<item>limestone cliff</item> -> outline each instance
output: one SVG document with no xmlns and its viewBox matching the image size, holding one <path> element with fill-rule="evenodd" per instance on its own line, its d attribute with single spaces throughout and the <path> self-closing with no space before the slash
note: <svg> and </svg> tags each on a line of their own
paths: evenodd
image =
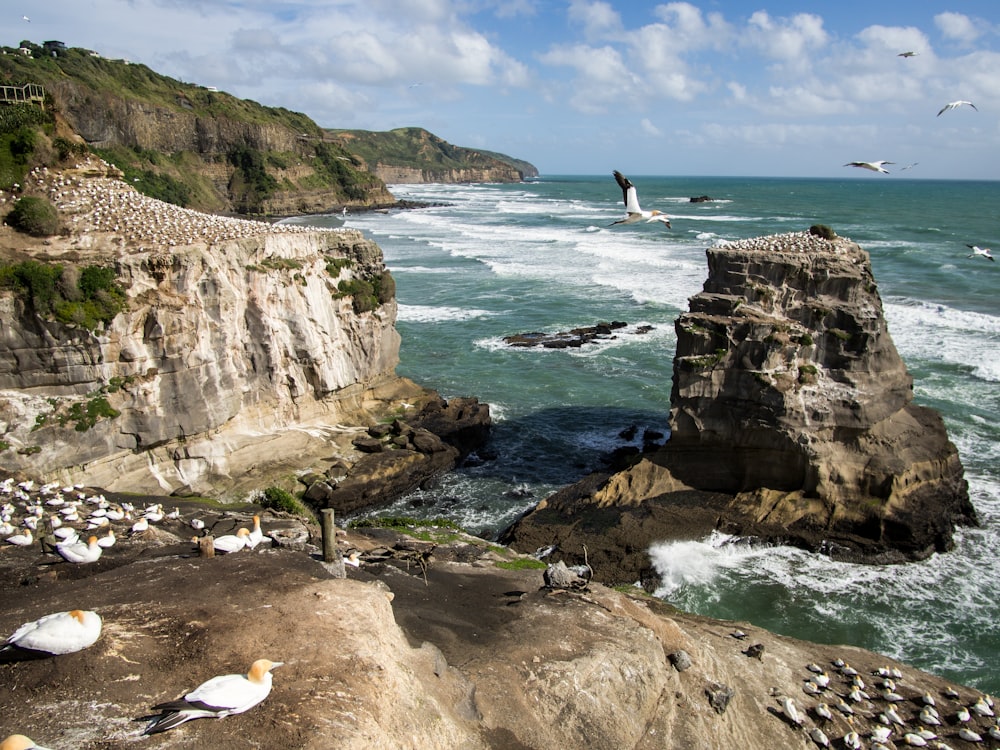
<svg viewBox="0 0 1000 750">
<path fill-rule="evenodd" d="M 839 238 L 828 240 L 802 233 L 752 239 L 708 249 L 709 275 L 702 292 L 690 299 L 690 310 L 676 321 L 677 341 L 671 396 L 671 435 L 667 444 L 620 473 L 559 494 L 543 505 L 537 521 L 555 524 L 562 511 L 573 517 L 587 508 L 637 509 L 630 522 L 642 535 L 674 535 L 650 518 L 661 512 L 674 519 L 686 505 L 703 533 L 716 524 L 731 531 L 796 543 L 843 557 L 910 559 L 949 549 L 954 526 L 976 523 L 959 457 L 938 413 L 913 402 L 911 379 L 890 338 L 868 256 L 857 244 Z M 540 540 L 530 518 L 511 534 L 527 545 Z M 652 540 L 631 539 L 637 549 Z"/>
<path fill-rule="evenodd" d="M 263 478 L 307 468 L 311 461 L 329 457 L 380 414 L 421 389 L 395 376 L 399 343 L 394 296 L 374 300 L 372 283 L 389 281 L 379 247 L 355 231 L 312 231 L 196 214 L 141 197 L 117 179 L 92 172 L 38 176 L 39 189 L 47 187 L 73 231 L 40 243 L 3 228 L 3 245 L 16 256 L 70 265 L 110 264 L 127 295 L 127 309 L 96 331 L 42 317 L 14 293 L 0 292 L 0 433 L 5 449 L 0 455 L 4 468 L 127 491 L 167 493 L 181 488 L 218 495 L 260 485 Z"/>
</svg>

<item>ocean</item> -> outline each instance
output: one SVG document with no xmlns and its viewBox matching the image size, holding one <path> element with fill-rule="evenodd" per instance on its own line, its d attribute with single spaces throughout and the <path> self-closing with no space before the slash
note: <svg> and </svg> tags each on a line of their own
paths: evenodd
<svg viewBox="0 0 1000 750">
<path fill-rule="evenodd" d="M 424 209 L 347 215 L 345 225 L 362 230 L 380 245 L 397 283 L 401 361 L 397 372 L 450 397 L 473 395 L 490 404 L 495 423 L 491 446 L 495 459 L 449 473 L 433 488 L 413 493 L 377 514 L 449 518 L 486 537 L 495 534 L 548 494 L 598 467 L 601 455 L 628 442 L 619 435 L 630 425 L 667 432 L 676 318 L 707 277 L 705 249 L 718 242 L 807 229 L 818 222 L 859 243 L 870 254 L 890 333 L 913 378 L 916 401 L 940 411 L 962 458 L 981 527 L 958 530 L 954 550 L 922 562 L 893 566 L 850 565 L 790 548 L 736 545 L 724 536 L 652 546 L 650 556 L 662 580 L 657 595 L 686 611 L 740 621 L 805 640 L 862 646 L 989 693 L 1000 693 L 1000 346 L 1000 264 L 968 256 L 967 244 L 989 246 L 997 241 L 1000 182 L 922 181 L 872 173 L 841 179 L 647 177 L 631 175 L 643 207 L 669 213 L 672 229 L 656 224 L 608 227 L 624 214 L 620 190 L 610 174 L 598 176 L 545 176 L 522 184 L 390 185 L 398 199 L 446 204 Z M 519 349 L 505 346 L 503 336 L 527 332 L 555 332 L 612 320 L 629 324 L 617 337 L 573 350 Z M 296 218 L 296 222 L 338 226 L 340 216 Z M 716 200 L 693 204 L 688 198 L 703 194 Z"/>
</svg>

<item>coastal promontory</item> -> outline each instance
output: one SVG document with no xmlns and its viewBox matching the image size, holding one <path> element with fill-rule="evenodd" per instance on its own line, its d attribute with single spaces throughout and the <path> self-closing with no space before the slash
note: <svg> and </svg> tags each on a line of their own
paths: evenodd
<svg viewBox="0 0 1000 750">
<path fill-rule="evenodd" d="M 524 551 L 556 543 L 568 559 L 579 559 L 585 545 L 603 580 L 634 581 L 649 574 L 644 551 L 653 540 L 702 537 L 714 529 L 773 542 L 795 544 L 843 559 L 884 562 L 917 559 L 951 548 L 954 527 L 977 523 L 958 454 L 938 413 L 913 400 L 912 379 L 892 342 L 868 255 L 850 240 L 802 232 L 732 242 L 707 249 L 709 273 L 702 291 L 689 300 L 689 310 L 676 320 L 677 348 L 673 358 L 669 441 L 634 458 L 622 471 L 598 473 L 550 497 L 508 531 L 505 540 Z"/>
</svg>

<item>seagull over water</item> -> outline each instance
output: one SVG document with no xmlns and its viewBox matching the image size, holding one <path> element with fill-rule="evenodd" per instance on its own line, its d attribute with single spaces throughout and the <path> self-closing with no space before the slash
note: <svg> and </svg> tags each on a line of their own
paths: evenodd
<svg viewBox="0 0 1000 750">
<path fill-rule="evenodd" d="M 849 166 L 862 168 L 882 173 L 888 174 L 890 172 L 882 167 L 886 164 L 894 164 L 894 162 L 883 160 L 871 162 L 856 161 L 847 163 L 842 166 Z"/>
<path fill-rule="evenodd" d="M 971 248 L 973 252 L 966 257 L 971 258 L 978 256 L 982 256 L 991 261 L 995 261 L 990 248 L 982 248 L 978 246 L 969 244 L 967 247 Z"/>
<path fill-rule="evenodd" d="M 945 112 L 959 107 L 965 105 L 967 105 L 978 111 L 974 104 L 970 101 L 964 100 L 957 100 L 947 104 L 938 111 L 937 116 L 939 116 Z"/>
<path fill-rule="evenodd" d="M 645 211 L 641 209 L 638 201 L 636 188 L 629 179 L 616 170 L 613 174 L 623 192 L 623 197 L 626 208 L 626 217 L 609 225 L 628 224 L 634 223 L 644 220 L 648 223 L 655 221 L 661 221 L 667 228 L 671 227 L 669 217 L 657 210 Z"/>
</svg>

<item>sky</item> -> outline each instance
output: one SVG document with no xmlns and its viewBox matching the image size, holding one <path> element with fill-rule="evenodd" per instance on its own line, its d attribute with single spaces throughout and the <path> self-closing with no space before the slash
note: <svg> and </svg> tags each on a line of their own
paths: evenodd
<svg viewBox="0 0 1000 750">
<path fill-rule="evenodd" d="M 532 162 L 543 175 L 602 174 L 617 168 L 629 175 L 845 177 L 872 179 L 1000 179 L 1000 4 L 994 0 L 951 2 L 900 0 L 647 2 L 643 0 L 22 0 L 4 0 L 1 44 L 54 40 L 143 64 L 165 75 L 307 114 L 322 127 L 382 130 L 418 125 L 453 144 L 496 151 Z M 891 160 L 889 176 L 843 166 L 849 161 Z M 942 106 L 957 99 L 973 102 L 939 115 Z"/>
</svg>

